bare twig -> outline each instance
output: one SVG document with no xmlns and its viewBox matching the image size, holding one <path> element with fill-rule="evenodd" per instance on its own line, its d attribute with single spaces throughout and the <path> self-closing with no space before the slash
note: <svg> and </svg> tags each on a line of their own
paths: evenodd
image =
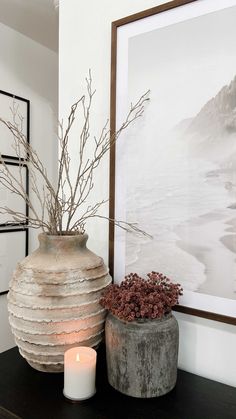
<svg viewBox="0 0 236 419">
<path fill-rule="evenodd" d="M 11 109 L 13 117 L 13 123 L 0 118 L 0 123 L 4 124 L 12 134 L 13 138 L 12 147 L 19 163 L 19 172 L 16 176 L 0 154 L 0 182 L 10 193 L 15 194 L 29 206 L 29 216 L 8 207 L 0 208 L 0 213 L 9 215 L 16 221 L 20 223 L 27 221 L 29 226 L 42 229 L 50 234 L 58 235 L 63 234 L 63 225 L 66 232 L 74 231 L 80 234 L 84 232 L 86 221 L 92 217 L 104 218 L 127 231 L 133 231 L 150 236 L 145 233 L 134 223 L 128 223 L 123 221 L 113 220 L 98 214 L 100 207 L 108 201 L 104 200 L 85 207 L 94 185 L 95 171 L 105 156 L 126 128 L 143 115 L 145 105 L 149 98 L 149 91 L 142 95 L 136 103 L 131 105 L 128 113 L 122 125 L 115 133 L 111 133 L 108 119 L 104 125 L 99 135 L 91 138 L 90 129 L 90 122 L 92 102 L 95 92 L 92 88 L 92 81 L 91 72 L 86 80 L 87 88 L 87 95 L 82 95 L 79 100 L 72 105 L 65 129 L 63 123 L 59 123 L 58 140 L 60 149 L 58 167 L 58 176 L 55 188 L 38 154 L 28 142 L 26 137 L 23 133 L 23 119 L 19 113 L 18 108 L 14 102 Z M 69 136 L 80 109 L 81 127 L 79 137 L 79 161 L 76 176 L 72 176 L 71 169 L 71 159 L 69 155 Z M 23 172 L 23 168 L 28 169 L 31 191 L 34 199 L 31 199 L 26 188 Z M 91 149 L 91 140 L 93 145 L 93 151 L 89 153 Z"/>
</svg>

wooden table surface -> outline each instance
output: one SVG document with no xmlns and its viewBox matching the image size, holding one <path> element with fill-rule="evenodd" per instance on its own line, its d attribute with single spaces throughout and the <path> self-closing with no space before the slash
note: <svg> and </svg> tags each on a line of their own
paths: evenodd
<svg viewBox="0 0 236 419">
<path fill-rule="evenodd" d="M 16 347 L 10 350 L 0 354 L 0 419 L 11 419 L 95 419 L 205 419 L 236 419 L 236 388 L 228 386 L 179 370 L 177 384 L 174 390 L 162 397 L 150 399 L 139 399 L 128 397 L 119 393 L 109 386 L 106 377 L 106 370 L 104 350 L 98 351 L 97 385 L 97 392 L 94 397 L 80 404 L 72 404 L 65 399 L 62 392 L 63 388 L 63 374 L 53 374 L 43 373 L 33 370 L 19 354 Z"/>
</svg>

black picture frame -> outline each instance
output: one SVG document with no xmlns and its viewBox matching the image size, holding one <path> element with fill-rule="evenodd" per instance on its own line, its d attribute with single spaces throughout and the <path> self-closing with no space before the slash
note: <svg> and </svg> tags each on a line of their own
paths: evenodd
<svg viewBox="0 0 236 419">
<path fill-rule="evenodd" d="M 25 234 L 24 252 L 24 256 L 26 256 L 28 255 L 29 245 L 29 234 L 28 229 L 27 227 L 24 227 L 20 228 L 5 228 L 0 229 L 0 236 L 1 238 L 1 234 L 8 233 L 10 234 L 15 233 L 20 233 L 24 232 Z M 0 291 L 0 296 L 3 295 L 7 294 L 9 290 L 7 288 L 6 290 Z M 0 280 L 1 282 L 1 277 Z M 0 288 L 1 290 L 1 286 Z M 13 268 L 14 270 L 14 267 Z"/>
<path fill-rule="evenodd" d="M 9 161 L 4 161 L 5 164 L 9 166 L 20 167 L 20 165 L 25 168 L 26 173 L 25 174 L 25 189 L 27 194 L 29 194 L 29 176 L 28 167 L 26 163 L 22 163 L 22 161 L 26 161 L 24 160 L 21 161 L 21 162 Z M 26 221 L 24 222 L 16 222 L 0 223 L 0 229 L 3 227 L 12 227 L 29 225 L 28 224 L 29 207 L 26 201 L 25 203 L 25 213 Z M 2 164 L 1 161 L 0 164 Z M 0 231 L 1 233 L 1 229 Z"/>
<path fill-rule="evenodd" d="M 26 105 L 26 134 L 27 142 L 30 143 L 30 100 L 27 99 L 22 97 L 5 91 L 0 89 L 0 97 L 1 99 L 1 95 L 9 97 L 18 101 L 21 101 L 25 103 Z M 17 161 L 19 160 L 19 158 L 13 155 L 9 154 L 2 154 L 2 158 L 5 159 L 9 159 Z M 23 159 L 27 160 L 27 156 L 26 155 Z"/>
<path fill-rule="evenodd" d="M 29 207 L 27 203 L 25 203 L 25 215 L 26 217 L 25 222 L 0 223 L 0 239 L 2 236 L 2 234 L 24 233 L 24 243 L 21 256 L 27 256 L 29 251 L 29 238 L 28 223 Z M 20 156 L 15 156 L 9 153 L 5 153 L 1 154 L 3 162 L 7 165 L 17 167 L 21 167 L 25 168 L 25 190 L 28 195 L 29 193 L 29 174 L 27 162 L 28 162 L 28 155 Z M 26 113 L 22 116 L 26 119 L 25 128 L 25 132 L 26 138 L 28 143 L 30 143 L 30 100 L 6 91 L 0 89 L 0 101 L 2 96 L 12 98 L 12 100 L 23 102 L 26 106 Z M 8 289 L 2 290 L 0 285 L 0 296 L 8 293 Z M 9 271 L 11 272 L 15 267 L 15 261 L 13 261 L 13 264 Z M 1 145 L 0 150 L 1 152 Z"/>
</svg>

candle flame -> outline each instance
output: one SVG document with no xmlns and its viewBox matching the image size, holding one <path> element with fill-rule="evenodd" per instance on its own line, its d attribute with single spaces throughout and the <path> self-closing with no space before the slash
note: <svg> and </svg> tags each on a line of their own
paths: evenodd
<svg viewBox="0 0 236 419">
<path fill-rule="evenodd" d="M 76 361 L 78 361 L 79 363 L 80 359 L 79 352 L 76 356 Z"/>
</svg>

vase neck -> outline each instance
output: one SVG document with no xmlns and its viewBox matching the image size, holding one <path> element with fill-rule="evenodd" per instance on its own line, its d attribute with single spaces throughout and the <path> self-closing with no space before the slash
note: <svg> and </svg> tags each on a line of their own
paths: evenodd
<svg viewBox="0 0 236 419">
<path fill-rule="evenodd" d="M 84 250 L 82 249 L 86 249 L 86 244 L 88 239 L 88 235 L 86 234 L 82 234 L 60 235 L 51 235 L 44 233 L 38 235 L 40 251 L 41 250 L 49 252 L 67 252 L 75 251 L 79 249 Z"/>
</svg>

